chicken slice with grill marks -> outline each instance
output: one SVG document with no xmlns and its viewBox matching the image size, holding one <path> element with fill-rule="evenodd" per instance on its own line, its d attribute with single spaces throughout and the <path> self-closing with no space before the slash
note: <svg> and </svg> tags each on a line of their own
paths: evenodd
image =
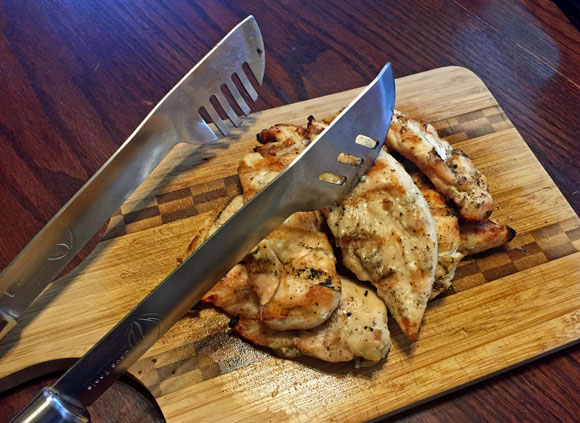
<svg viewBox="0 0 580 423">
<path fill-rule="evenodd" d="M 280 331 L 272 330 L 259 319 L 260 307 L 259 301 L 249 282 L 249 276 L 244 266 L 240 264 L 235 267 L 204 296 L 202 301 L 213 304 L 223 309 L 226 313 L 234 318 L 233 330 L 242 337 L 258 345 L 270 348 L 283 357 L 294 358 L 304 355 L 331 362 L 343 362 L 358 358 L 373 362 L 377 362 L 386 356 L 391 347 L 387 322 L 387 310 L 385 305 L 371 288 L 345 278 L 342 279 L 342 295 L 338 307 L 327 321 L 313 329 Z"/>
<path fill-rule="evenodd" d="M 338 305 L 341 293 L 341 284 L 336 269 L 336 259 L 326 235 L 323 231 L 324 220 L 320 212 L 300 212 L 292 215 L 257 246 L 255 250 L 244 259 L 250 285 L 259 299 L 259 318 L 269 328 L 277 330 L 306 329 L 319 325 L 329 318 Z M 297 157 L 311 141 L 307 128 L 294 125 L 277 125 L 259 133 L 258 140 L 264 143 L 242 159 L 238 171 L 244 194 L 244 202 L 248 200 L 263 188 Z"/>
<path fill-rule="evenodd" d="M 408 171 L 411 177 L 426 200 L 434 220 L 437 234 L 438 252 L 438 259 L 435 274 L 435 278 L 430 298 L 432 299 L 449 288 L 454 277 L 456 268 L 463 256 L 458 250 L 460 242 L 460 234 L 459 223 L 456 211 L 447 204 L 443 196 L 436 191 L 430 182 L 418 169 Z M 404 167 L 408 168 L 407 163 Z"/>
<path fill-rule="evenodd" d="M 233 328 L 242 337 L 258 345 L 270 348 L 282 356 L 292 358 L 305 355 L 332 362 L 350 361 L 354 358 L 360 358 L 373 362 L 377 362 L 387 355 L 391 345 L 387 323 L 387 308 L 377 296 L 374 290 L 359 283 L 343 278 L 342 283 L 342 293 L 338 307 L 326 321 L 313 329 L 277 331 L 270 328 L 261 320 L 261 307 L 258 297 L 250 285 L 250 275 L 245 264 L 241 263 L 233 268 L 202 298 L 202 302 L 211 303 L 221 308 L 237 321 Z M 198 247 L 243 205 L 243 200 L 241 195 L 232 200 L 219 215 L 214 215 L 207 219 L 205 223 L 186 250 L 187 256 Z"/>
<path fill-rule="evenodd" d="M 415 183 L 426 199 L 435 222 L 439 250 L 434 282 L 430 300 L 434 298 L 451 287 L 457 266 L 465 256 L 482 252 L 508 243 L 515 237 L 516 231 L 507 225 L 498 224 L 488 219 L 482 222 L 472 222 L 458 219 L 457 212 L 446 203 L 444 198 L 437 192 L 425 176 L 419 170 L 413 170 L 409 172 Z"/>
<path fill-rule="evenodd" d="M 342 252 L 343 262 L 360 280 L 369 281 L 377 288 L 377 293 L 385 302 L 389 310 L 407 337 L 413 341 L 417 339 L 420 326 L 427 302 L 431 294 L 437 260 L 437 238 L 435 224 L 425 199 L 401 164 L 383 149 L 364 178 L 348 196 L 325 211 L 329 228 Z"/>
<path fill-rule="evenodd" d="M 385 143 L 389 148 L 399 153 L 414 163 L 430 180 L 438 191 L 457 205 L 461 216 L 464 220 L 483 221 L 491 215 L 493 207 L 493 200 L 487 189 L 487 183 L 485 177 L 477 170 L 469 157 L 461 149 L 453 148 L 445 141 L 440 139 L 433 126 L 411 119 L 399 112 L 395 111 Z"/>
</svg>

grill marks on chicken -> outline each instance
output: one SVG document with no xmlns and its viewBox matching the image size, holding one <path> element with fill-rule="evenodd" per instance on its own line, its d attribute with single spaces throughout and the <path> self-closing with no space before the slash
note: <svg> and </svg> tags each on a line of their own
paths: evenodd
<svg viewBox="0 0 580 423">
<path fill-rule="evenodd" d="M 293 215 L 258 245 L 256 250 L 247 256 L 244 261 L 249 277 L 250 284 L 260 300 L 260 319 L 270 328 L 278 330 L 313 328 L 328 319 L 337 306 L 340 298 L 341 289 L 340 280 L 336 271 L 336 259 L 326 235 L 322 231 L 322 220 L 319 213 L 302 213 Z"/>
<path fill-rule="evenodd" d="M 446 203 L 442 195 L 437 192 L 427 178 L 417 169 L 408 171 L 413 180 L 425 198 L 435 222 L 439 249 L 438 254 L 438 261 L 435 273 L 435 278 L 431 295 L 431 300 L 451 287 L 457 266 L 465 256 L 482 252 L 508 243 L 515 237 L 516 231 L 507 225 L 498 224 L 488 219 L 482 222 L 474 222 L 458 219 L 456 211 Z"/>
<path fill-rule="evenodd" d="M 492 213 L 493 201 L 488 191 L 485 179 L 461 149 L 454 149 L 446 142 L 440 139 L 432 126 L 411 119 L 399 112 L 395 112 L 386 143 L 395 151 L 403 155 L 405 166 L 426 199 L 436 224 L 439 252 L 431 299 L 448 289 L 452 283 L 457 265 L 463 257 L 503 245 L 512 240 L 516 232 L 507 225 L 500 225 L 486 218 Z M 447 203 L 442 193 L 459 208 L 459 214 Z M 463 188 L 463 194 L 457 190 Z M 447 159 L 439 160 L 442 156 Z M 453 186 L 454 180 L 457 186 Z"/>
<path fill-rule="evenodd" d="M 342 293 L 338 307 L 325 322 L 310 330 L 274 330 L 263 322 L 263 309 L 258 296 L 250 283 L 251 272 L 246 264 L 240 263 L 230 270 L 201 300 L 206 303 L 211 303 L 221 308 L 237 320 L 233 328 L 242 337 L 256 344 L 270 348 L 282 356 L 290 358 L 306 355 L 332 362 L 349 361 L 357 357 L 374 362 L 381 360 L 388 353 L 390 346 L 386 307 L 373 290 L 359 283 L 343 278 L 342 283 Z M 196 248 L 243 205 L 242 196 L 238 196 L 216 217 L 209 219 L 189 247 L 188 251 Z"/>
<path fill-rule="evenodd" d="M 391 149 L 399 153 L 414 163 L 429 179 L 438 191 L 457 205 L 461 216 L 464 220 L 482 221 L 489 217 L 493 208 L 493 200 L 487 189 L 486 179 L 475 167 L 470 158 L 462 150 L 453 148 L 445 141 L 440 139 L 433 126 L 411 119 L 399 112 L 395 111 L 385 143 Z"/>
<path fill-rule="evenodd" d="M 277 330 L 306 329 L 319 325 L 329 318 L 338 305 L 341 293 L 340 279 L 336 271 L 336 258 L 326 235 L 323 231 L 324 221 L 320 212 L 300 212 L 294 214 L 258 245 L 244 260 L 249 283 L 257 296 L 260 307 L 258 315 L 261 321 L 270 328 Z M 292 125 L 278 125 L 262 131 L 258 136 L 258 140 L 264 143 L 242 159 L 238 170 L 244 194 L 244 201 L 247 201 L 262 189 L 299 155 L 310 142 L 318 128 L 312 118 L 308 128 Z"/>
<path fill-rule="evenodd" d="M 295 213 L 263 241 L 239 264 L 234 267 L 201 301 L 219 306 L 233 318 L 233 329 L 243 337 L 259 345 L 271 348 L 282 356 L 290 358 L 306 355 L 333 362 L 348 361 L 357 357 L 376 362 L 387 354 L 390 346 L 385 303 L 408 338 L 416 341 L 427 301 L 450 287 L 458 263 L 465 255 L 478 253 L 507 243 L 516 235 L 513 229 L 487 219 L 493 203 L 484 178 L 465 154 L 439 139 L 433 127 L 412 120 L 397 112 L 394 117 L 387 144 L 417 165 L 425 174 L 404 160 L 408 173 L 387 151 L 381 151 L 373 166 L 349 196 L 323 212 L 337 245 L 342 250 L 343 262 L 360 280 L 370 281 L 377 287 L 377 294 L 363 284 L 339 277 L 335 269 L 336 260 L 324 231 L 324 220 L 321 212 Z M 243 191 L 219 214 L 212 215 L 188 247 L 187 254 L 192 252 L 247 201 L 262 189 L 298 156 L 331 122 L 336 115 L 320 121 L 310 116 L 306 127 L 280 124 L 258 133 L 261 145 L 243 158 L 238 169 Z M 459 213 L 446 201 L 445 196 L 459 207 Z"/>
<path fill-rule="evenodd" d="M 373 290 L 349 279 L 342 278 L 342 296 L 338 307 L 327 321 L 313 329 L 280 331 L 270 329 L 259 318 L 259 301 L 249 283 L 249 278 L 243 266 L 238 265 L 221 280 L 215 286 L 201 301 L 219 306 L 230 315 L 238 317 L 237 323 L 233 326 L 233 330 L 246 339 L 256 344 L 273 349 L 278 354 L 287 358 L 294 358 L 305 355 L 331 362 L 345 362 L 357 357 L 374 362 L 378 361 L 387 355 L 391 345 L 387 323 L 387 311 L 385 306 Z"/>
<path fill-rule="evenodd" d="M 358 184 L 348 196 L 325 211 L 329 228 L 342 252 L 343 262 L 360 280 L 369 281 L 377 288 L 378 295 L 385 301 L 389 310 L 407 337 L 416 341 L 427 302 L 430 297 L 437 258 L 437 242 L 435 224 L 425 199 L 401 165 L 388 153 L 381 151 L 372 167 L 368 171 L 365 179 Z"/>
</svg>

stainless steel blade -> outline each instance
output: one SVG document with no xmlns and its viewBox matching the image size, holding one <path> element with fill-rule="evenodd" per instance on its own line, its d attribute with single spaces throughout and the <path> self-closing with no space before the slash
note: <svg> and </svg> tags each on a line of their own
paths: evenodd
<svg viewBox="0 0 580 423">
<path fill-rule="evenodd" d="M 394 106 L 394 81 L 389 63 L 378 76 L 292 164 L 246 204 L 175 270 L 100 341 L 57 381 L 54 386 L 43 391 L 13 422 L 43 422 L 41 418 L 29 418 L 39 408 L 53 416 L 56 405 L 70 411 L 66 416 L 80 416 L 78 421 L 83 421 L 83 408 L 90 404 L 122 374 L 229 270 L 245 256 L 259 242 L 294 212 L 329 206 L 347 194 L 356 184 L 375 159 L 386 137 Z M 338 156 L 341 152 L 354 152 L 364 160 L 364 166 L 336 167 Z M 327 171 L 338 172 L 347 178 L 343 185 L 330 184 L 320 180 L 320 174 Z M 354 142 L 360 133 L 378 141 L 374 148 L 362 147 Z"/>
<path fill-rule="evenodd" d="M 222 86 L 227 86 L 241 109 L 247 111 L 248 107 L 233 82 L 232 75 L 237 74 L 246 78 L 242 66 L 246 62 L 259 83 L 263 80 L 265 60 L 264 46 L 260 31 L 254 19 L 251 15 L 240 23 L 217 45 L 168 93 L 120 148 L 46 225 L 4 270 L 0 275 L 0 339 L 12 328 L 25 310 L 40 293 L 62 270 L 153 170 L 178 142 L 204 143 L 216 140 L 216 136 L 199 114 L 202 107 L 216 115 L 216 124 L 222 133 L 227 134 L 230 126 L 218 117 L 209 100 L 212 95 L 223 97 Z M 233 116 L 229 117 L 235 127 L 240 124 L 239 118 Z"/>
</svg>

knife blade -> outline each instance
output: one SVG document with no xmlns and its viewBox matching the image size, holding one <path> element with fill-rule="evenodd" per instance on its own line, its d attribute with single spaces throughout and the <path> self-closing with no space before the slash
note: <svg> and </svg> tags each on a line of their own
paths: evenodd
<svg viewBox="0 0 580 423">
<path fill-rule="evenodd" d="M 372 83 L 282 172 L 260 192 L 250 200 L 178 267 L 100 341 L 91 349 L 50 388 L 46 388 L 13 419 L 13 423 L 54 421 L 87 422 L 89 417 L 86 407 L 91 404 L 116 380 L 164 333 L 222 277 L 263 239 L 294 212 L 319 209 L 328 206 L 348 194 L 372 164 L 381 149 L 389 127 L 394 107 L 394 82 L 391 67 L 387 64 Z M 360 166 L 343 164 L 337 160 L 341 152 L 363 159 Z M 342 183 L 331 183 L 322 179 L 321 175 L 329 172 L 342 177 Z M 373 146 L 355 142 L 361 134 L 375 141 Z"/>
</svg>

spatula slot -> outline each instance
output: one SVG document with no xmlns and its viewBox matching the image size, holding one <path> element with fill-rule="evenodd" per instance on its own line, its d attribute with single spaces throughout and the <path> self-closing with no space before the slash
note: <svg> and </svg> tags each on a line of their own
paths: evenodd
<svg viewBox="0 0 580 423">
<path fill-rule="evenodd" d="M 325 172 L 321 173 L 319 178 L 321 181 L 336 185 L 344 185 L 347 180 L 346 176 L 339 175 L 329 172 Z"/>
<path fill-rule="evenodd" d="M 204 108 L 203 106 L 198 109 L 198 112 L 201 117 L 206 124 L 212 123 L 212 120 L 205 107 Z"/>
<path fill-rule="evenodd" d="M 210 100 L 210 103 L 213 107 L 218 116 L 222 119 L 227 119 L 227 115 L 224 109 L 218 100 L 215 95 L 212 95 L 209 100 Z"/>
<path fill-rule="evenodd" d="M 227 82 L 221 85 L 220 89 L 222 93 L 232 107 L 236 114 L 239 116 L 247 115 L 250 111 L 249 108 L 238 91 L 234 84 Z M 235 94 L 231 91 L 236 90 Z"/>
<path fill-rule="evenodd" d="M 337 161 L 346 164 L 357 167 L 361 167 L 364 162 L 364 159 L 350 154 L 344 153 L 340 153 L 338 156 Z"/>
<path fill-rule="evenodd" d="M 215 95 L 210 98 L 210 101 L 214 107 L 218 112 L 222 118 L 229 118 L 232 124 L 236 127 L 240 126 L 241 123 L 241 119 L 236 113 L 228 100 L 220 89 Z"/>
<path fill-rule="evenodd" d="M 356 137 L 355 142 L 358 144 L 365 147 L 372 149 L 376 148 L 379 143 L 375 140 L 364 135 L 360 134 Z"/>
<path fill-rule="evenodd" d="M 250 108 L 247 103 L 245 98 L 243 96 L 240 91 L 241 83 L 234 73 L 229 80 L 226 80 L 226 86 L 244 115 L 248 115 L 250 112 Z"/>
<path fill-rule="evenodd" d="M 243 68 L 234 73 L 238 80 L 240 84 L 244 89 L 247 94 L 251 99 L 252 101 L 256 101 L 258 97 L 257 93 L 250 81 L 247 75 L 253 75 L 248 65 L 244 62 Z"/>
<path fill-rule="evenodd" d="M 224 123 L 213 108 L 211 105 L 207 107 L 203 106 L 198 109 L 199 116 L 200 115 L 206 124 L 214 123 L 216 127 L 210 127 L 214 133 L 216 133 L 215 128 L 220 129 L 218 125 L 215 121 L 216 120 L 220 121 L 222 126 L 224 126 Z M 224 131 L 219 131 L 222 132 Z"/>
</svg>

